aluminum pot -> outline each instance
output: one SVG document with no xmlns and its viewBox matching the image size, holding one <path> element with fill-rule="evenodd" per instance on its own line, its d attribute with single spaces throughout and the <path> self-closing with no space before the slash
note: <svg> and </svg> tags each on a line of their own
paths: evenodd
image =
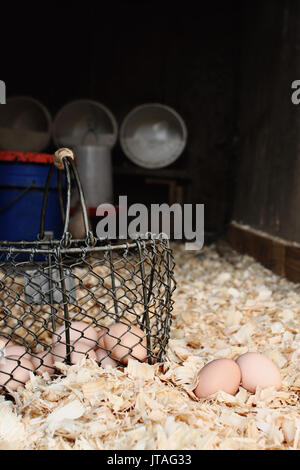
<svg viewBox="0 0 300 470">
<path fill-rule="evenodd" d="M 37 100 L 26 96 L 20 96 L 7 99 L 7 104 L 0 106 L 0 150 L 28 152 L 39 152 L 47 148 L 50 141 L 51 135 L 52 119 L 48 111 L 44 105 Z"/>
<path fill-rule="evenodd" d="M 186 145 L 187 137 L 187 129 L 185 123 L 179 114 L 175 110 L 168 106 L 157 103 L 151 103 L 138 106 L 129 112 L 123 121 L 120 130 L 120 141 L 123 151 L 133 163 L 144 168 L 156 169 L 165 167 L 173 163 L 182 153 Z"/>
</svg>

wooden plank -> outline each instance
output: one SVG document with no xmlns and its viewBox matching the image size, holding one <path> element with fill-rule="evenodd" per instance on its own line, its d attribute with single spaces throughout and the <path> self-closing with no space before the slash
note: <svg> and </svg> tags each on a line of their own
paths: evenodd
<svg viewBox="0 0 300 470">
<path fill-rule="evenodd" d="M 180 180 L 191 180 L 192 176 L 187 170 L 179 168 L 174 168 L 150 169 L 142 168 L 132 165 L 122 166 L 114 168 L 114 173 L 119 176 L 119 175 L 130 176 L 158 177 L 167 178 L 172 178 Z"/>
<path fill-rule="evenodd" d="M 285 265 L 286 277 L 294 282 L 300 282 L 300 250 L 298 247 L 288 246 L 287 248 L 286 246 Z"/>
<path fill-rule="evenodd" d="M 236 224 L 230 224 L 227 234 L 227 239 L 230 245 L 237 251 L 243 254 L 247 254 L 253 257 L 267 268 L 271 270 L 278 275 L 285 276 L 289 279 L 295 282 L 300 282 L 300 247 L 293 248 L 293 252 L 298 254 L 294 258 L 295 262 L 289 261 L 289 268 L 287 271 L 286 262 L 286 255 L 287 249 L 290 249 L 289 245 L 283 242 L 271 237 L 267 234 L 259 233 L 250 229 L 246 229 L 241 227 Z"/>
<path fill-rule="evenodd" d="M 176 180 L 172 179 L 151 178 L 146 178 L 145 183 L 151 185 L 167 185 L 168 187 L 168 204 L 171 205 L 177 202 L 176 199 Z"/>
</svg>

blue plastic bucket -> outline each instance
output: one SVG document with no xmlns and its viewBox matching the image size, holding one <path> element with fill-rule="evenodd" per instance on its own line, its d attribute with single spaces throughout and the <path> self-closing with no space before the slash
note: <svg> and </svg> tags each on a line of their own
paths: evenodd
<svg viewBox="0 0 300 470">
<path fill-rule="evenodd" d="M 39 232 L 41 212 L 44 190 L 49 169 L 49 164 L 52 159 L 52 155 L 31 154 L 16 154 L 16 159 L 9 161 L 11 153 L 0 152 L 0 240 L 13 241 L 35 241 Z M 60 208 L 57 187 L 57 169 L 55 168 L 52 175 L 49 190 L 46 210 L 45 227 L 45 231 L 52 233 L 53 238 L 57 239 L 61 238 L 63 229 L 63 223 Z M 64 186 L 64 178 L 62 180 Z"/>
</svg>

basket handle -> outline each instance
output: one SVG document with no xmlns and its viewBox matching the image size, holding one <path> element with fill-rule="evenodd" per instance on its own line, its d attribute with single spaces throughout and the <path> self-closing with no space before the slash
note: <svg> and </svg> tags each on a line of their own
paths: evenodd
<svg viewBox="0 0 300 470">
<path fill-rule="evenodd" d="M 86 203 L 85 200 L 83 190 L 78 173 L 77 169 L 74 162 L 74 153 L 69 149 L 63 148 L 55 152 L 54 159 L 49 169 L 44 192 L 43 199 L 40 221 L 40 230 L 38 236 L 39 241 L 44 239 L 45 223 L 45 215 L 50 183 L 51 177 L 55 166 L 60 170 L 64 169 L 65 170 L 67 185 L 67 197 L 64 221 L 64 228 L 61 240 L 62 245 L 65 247 L 69 246 L 72 237 L 69 231 L 71 193 L 71 177 L 70 168 L 74 176 L 80 200 L 83 216 L 86 239 L 85 240 L 88 246 L 93 246 L 95 243 L 95 239 L 93 234 L 89 227 Z"/>
</svg>

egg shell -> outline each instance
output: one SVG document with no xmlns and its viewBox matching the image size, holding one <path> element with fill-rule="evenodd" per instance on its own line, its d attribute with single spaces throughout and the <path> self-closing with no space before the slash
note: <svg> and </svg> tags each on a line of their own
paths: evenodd
<svg viewBox="0 0 300 470">
<path fill-rule="evenodd" d="M 251 393 L 255 393 L 258 386 L 262 389 L 271 387 L 275 387 L 276 390 L 279 390 L 281 386 L 281 378 L 280 371 L 277 366 L 266 356 L 262 354 L 254 352 L 248 352 L 238 357 L 236 361 L 240 368 L 242 377 L 241 382 L 242 387 Z"/>
<path fill-rule="evenodd" d="M 118 365 L 117 361 L 116 361 L 106 354 L 109 354 L 105 351 L 101 349 L 98 349 L 95 351 L 96 355 L 96 361 L 100 363 L 101 367 L 106 368 L 114 368 L 118 366 Z"/>
<path fill-rule="evenodd" d="M 52 350 L 53 358 L 54 365 L 56 361 L 57 362 L 64 362 L 64 359 L 65 361 L 67 351 L 66 350 L 66 345 L 62 343 L 56 343 Z M 73 350 L 71 345 L 70 349 Z"/>
<path fill-rule="evenodd" d="M 4 337 L 0 337 L 0 350 L 1 350 L 9 346 L 14 346 L 15 344 L 10 340 Z"/>
<path fill-rule="evenodd" d="M 77 364 L 84 360 L 87 354 L 88 359 L 92 359 L 96 360 L 96 354 L 94 350 L 87 344 L 79 341 L 75 346 L 75 350 L 71 353 L 71 363 L 73 364 Z"/>
<path fill-rule="evenodd" d="M 104 339 L 106 334 L 107 334 L 107 330 L 105 329 L 101 329 L 98 333 L 97 338 L 98 342 L 98 346 L 102 348 L 105 348 L 105 343 Z"/>
<path fill-rule="evenodd" d="M 118 322 L 110 326 L 107 334 L 104 339 L 105 348 L 110 351 L 110 356 L 126 365 L 128 364 L 128 360 L 130 357 L 143 362 L 147 359 L 147 346 L 145 333 L 139 328 L 133 325 L 129 325 Z"/>
<path fill-rule="evenodd" d="M 33 366 L 31 362 L 24 358 L 19 359 L 19 356 L 10 356 L 9 358 L 5 358 L 0 361 L 0 385 L 4 386 L 8 389 L 15 391 L 23 384 L 25 384 L 29 380 L 30 376 L 30 371 L 33 370 Z M 8 374 L 12 374 L 12 378 L 11 380 Z M 20 362 L 20 365 L 17 364 Z"/>
<path fill-rule="evenodd" d="M 70 343 L 73 344 L 78 341 L 86 342 L 91 347 L 96 347 L 98 337 L 97 330 L 87 323 L 80 321 L 74 321 L 70 323 L 69 331 L 70 339 Z M 52 343 L 54 344 L 58 342 L 66 343 L 65 325 L 60 326 L 55 332 L 52 337 Z"/>
<path fill-rule="evenodd" d="M 47 371 L 50 375 L 54 373 L 54 358 L 52 354 L 48 351 L 43 351 L 38 353 L 37 354 L 36 352 L 34 356 L 32 356 L 31 361 L 35 370 L 35 371 L 38 375 L 43 373 Z"/>
<path fill-rule="evenodd" d="M 25 347 L 17 345 L 12 345 L 14 346 L 9 346 L 4 349 L 4 356 L 7 357 L 12 357 L 10 356 L 18 357 L 23 359 L 24 358 L 32 362 L 32 357 L 30 353 L 28 353 Z"/>
<path fill-rule="evenodd" d="M 87 356 L 88 358 L 96 360 L 96 354 L 89 344 L 81 341 L 77 341 L 73 346 L 73 350 L 71 346 L 70 362 L 73 364 L 77 364 Z M 66 355 L 66 346 L 61 343 L 56 344 L 53 349 L 54 362 L 64 362 Z"/>
<path fill-rule="evenodd" d="M 241 372 L 239 367 L 234 360 L 223 358 L 214 360 L 205 365 L 199 372 L 197 385 L 194 392 L 198 398 L 205 398 L 219 391 L 223 391 L 234 396 L 238 391 L 241 379 Z"/>
</svg>

